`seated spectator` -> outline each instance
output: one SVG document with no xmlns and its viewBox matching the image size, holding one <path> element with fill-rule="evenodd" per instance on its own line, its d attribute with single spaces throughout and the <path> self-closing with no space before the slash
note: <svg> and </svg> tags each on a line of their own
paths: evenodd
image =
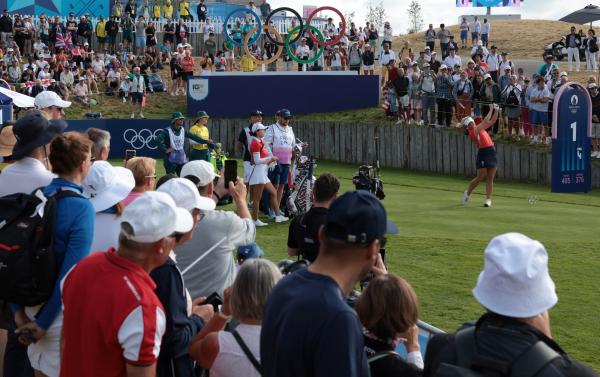
<svg viewBox="0 0 600 377">
<path fill-rule="evenodd" d="M 288 239 L 287 243 L 289 256 L 297 256 L 310 262 L 314 262 L 317 257 L 320 248 L 319 233 L 321 227 L 325 222 L 329 207 L 336 198 L 340 187 L 340 182 L 335 176 L 329 173 L 323 173 L 316 179 L 313 189 L 313 204 L 310 210 L 306 213 L 302 215 L 294 217 L 289 226 Z"/>
<path fill-rule="evenodd" d="M 135 182 L 135 185 L 129 194 L 122 202 L 125 207 L 143 194 L 144 192 L 153 190 L 156 180 L 156 160 L 146 157 L 135 157 L 125 162 L 125 167 L 132 171 Z"/>
<path fill-rule="evenodd" d="M 42 85 L 42 81 L 43 80 L 39 79 L 35 81 L 35 85 L 31 87 L 31 89 L 30 96 L 33 97 L 37 96 L 38 94 L 43 92 L 44 91 L 44 87 Z"/>
<path fill-rule="evenodd" d="M 84 77 L 81 77 L 77 82 L 73 90 L 75 97 L 75 99 L 81 103 L 86 105 L 89 104 L 89 88 Z"/>
<path fill-rule="evenodd" d="M 372 377 L 388 376 L 392 375 L 420 377 L 422 375 L 423 363 L 419 342 L 418 315 L 418 304 L 416 294 L 411 286 L 403 279 L 393 274 L 380 275 L 371 280 L 356 303 L 356 310 L 365 330 L 364 340 L 366 353 L 369 358 L 369 366 Z M 408 355 L 406 360 L 395 351 L 397 346 L 403 341 Z"/>
<path fill-rule="evenodd" d="M 552 338 L 550 324 L 549 311 L 558 301 L 554 283 L 549 274 L 548 267 L 548 255 L 543 245 L 539 242 L 517 233 L 507 233 L 492 239 L 484 251 L 484 266 L 473 292 L 475 298 L 488 312 L 480 317 L 475 325 L 466 325 L 456 333 L 435 336 L 428 342 L 425 364 L 424 376 L 435 376 L 443 370 L 451 373 L 456 370 L 454 366 L 458 366 L 457 354 L 470 355 L 460 365 L 473 365 L 478 374 L 487 375 L 501 374 L 508 369 L 514 375 L 531 375 L 532 362 L 536 366 L 537 376 L 598 376 L 592 369 L 570 358 Z M 464 347 L 469 347 L 470 351 L 463 351 Z"/>
<path fill-rule="evenodd" d="M 260 333 L 264 310 L 270 292 L 280 279 L 281 274 L 277 267 L 270 261 L 262 259 L 251 259 L 244 262 L 240 269 L 233 286 L 225 291 L 224 301 L 221 313 L 213 317 L 207 324 L 205 329 L 195 337 L 190 348 L 190 354 L 202 368 L 210 368 L 211 375 L 227 377 L 244 376 L 261 377 Z M 232 332 L 222 331 L 231 317 L 238 324 Z"/>
<path fill-rule="evenodd" d="M 19 62 L 16 60 L 12 60 L 11 66 L 8 69 L 8 76 L 10 81 L 8 82 L 13 83 L 19 83 L 23 72 L 19 66 Z"/>
<path fill-rule="evenodd" d="M 84 195 L 90 199 L 96 213 L 94 231 L 93 242 L 90 250 L 93 252 L 105 251 L 118 246 L 118 239 L 120 231 L 120 222 L 124 207 L 121 203 L 133 189 L 135 182 L 131 171 L 122 167 L 112 167 L 107 161 L 95 161 L 92 165 L 86 178 L 82 183 Z"/>
<path fill-rule="evenodd" d="M 151 92 L 162 92 L 166 91 L 166 87 L 164 83 L 160 74 L 156 68 L 152 68 L 152 73 L 148 74 L 147 77 L 147 81 Z"/>
<path fill-rule="evenodd" d="M 100 94 L 99 91 L 97 77 L 91 68 L 87 68 L 89 69 L 86 69 L 85 74 L 86 81 L 88 84 L 89 93 L 92 94 L 95 89 L 96 93 L 96 94 Z"/>
<path fill-rule="evenodd" d="M 94 74 L 101 80 L 103 80 L 105 75 L 105 71 L 104 62 L 100 60 L 100 55 L 95 53 L 93 61 L 91 63 L 91 68 Z"/>
<path fill-rule="evenodd" d="M 131 87 L 131 77 L 127 76 L 123 81 L 122 79 L 119 89 L 119 97 L 122 98 L 123 103 L 126 103 L 128 99 L 130 93 Z"/>
<path fill-rule="evenodd" d="M 241 265 L 246 261 L 250 259 L 261 258 L 264 256 L 264 251 L 255 243 L 251 243 L 253 244 L 238 247 L 236 257 L 237 262 L 238 272 Z"/>
<path fill-rule="evenodd" d="M 54 75 L 50 72 L 50 68 L 49 65 L 45 65 L 42 70 L 39 71 L 37 78 L 40 80 L 48 80 L 52 78 L 53 76 Z"/>
<path fill-rule="evenodd" d="M 119 69 L 111 68 L 106 75 L 107 87 L 107 93 L 109 93 L 109 87 L 111 95 L 113 94 L 113 91 L 117 90 L 120 86 L 121 82 L 120 73 L 118 70 Z"/>
</svg>

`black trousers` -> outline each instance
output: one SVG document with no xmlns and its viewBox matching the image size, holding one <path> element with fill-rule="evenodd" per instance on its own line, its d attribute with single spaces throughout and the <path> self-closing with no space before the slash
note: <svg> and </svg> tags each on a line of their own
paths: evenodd
<svg viewBox="0 0 600 377">
<path fill-rule="evenodd" d="M 438 110 L 437 111 L 437 123 L 440 125 L 444 125 L 449 128 L 451 125 L 453 111 L 452 110 L 452 104 L 451 100 L 442 98 L 438 98 L 437 101 Z"/>
</svg>

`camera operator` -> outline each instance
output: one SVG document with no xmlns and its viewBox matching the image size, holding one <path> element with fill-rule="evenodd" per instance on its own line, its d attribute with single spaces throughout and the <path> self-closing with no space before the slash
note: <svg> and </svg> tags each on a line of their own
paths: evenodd
<svg viewBox="0 0 600 377">
<path fill-rule="evenodd" d="M 296 216 L 290 224 L 288 236 L 288 256 L 298 256 L 312 263 L 317 257 L 320 245 L 318 236 L 319 230 L 325 222 L 326 216 L 330 205 L 336 199 L 340 186 L 339 180 L 333 175 L 329 173 L 323 173 L 316 179 L 313 190 L 313 198 L 314 202 L 312 208 L 306 213 L 300 216 Z"/>
</svg>

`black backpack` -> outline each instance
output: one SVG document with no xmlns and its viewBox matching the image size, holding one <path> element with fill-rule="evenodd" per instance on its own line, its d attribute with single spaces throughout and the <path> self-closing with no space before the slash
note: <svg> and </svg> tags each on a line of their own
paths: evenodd
<svg viewBox="0 0 600 377">
<path fill-rule="evenodd" d="M 25 306 L 35 306 L 48 300 L 54 288 L 58 275 L 58 270 L 55 260 L 53 249 L 53 238 L 56 216 L 56 202 L 62 198 L 80 195 L 70 190 L 61 190 L 51 197 L 45 198 L 40 188 L 29 194 L 21 193 L 0 197 L 0 300 Z"/>
<path fill-rule="evenodd" d="M 518 107 L 520 104 L 519 99 L 516 93 L 515 94 L 515 89 L 514 89 L 509 92 L 509 93 L 506 100 L 506 104 L 511 107 Z"/>
<path fill-rule="evenodd" d="M 535 376 L 554 360 L 562 356 L 540 340 L 535 343 L 512 363 L 508 363 L 504 361 L 488 357 L 478 354 L 477 349 L 475 335 L 476 326 L 472 326 L 467 328 L 457 331 L 455 335 L 456 349 L 456 365 L 447 363 L 441 363 L 433 375 L 437 377 L 485 377 L 489 376 L 500 377 L 531 377 Z M 561 376 L 562 374 L 556 370 L 555 376 Z"/>
</svg>

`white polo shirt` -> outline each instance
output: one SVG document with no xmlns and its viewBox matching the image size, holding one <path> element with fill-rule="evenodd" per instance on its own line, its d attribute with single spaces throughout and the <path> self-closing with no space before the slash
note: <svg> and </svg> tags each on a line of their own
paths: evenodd
<svg viewBox="0 0 600 377">
<path fill-rule="evenodd" d="M 0 175 L 0 196 L 11 195 L 17 193 L 32 193 L 36 188 L 44 187 L 50 184 L 55 175 L 46 169 L 42 162 L 29 156 L 19 160 L 3 169 Z"/>
<path fill-rule="evenodd" d="M 471 27 L 470 28 L 472 33 L 479 33 L 481 30 L 481 25 L 479 21 L 475 21 L 471 23 Z"/>
<path fill-rule="evenodd" d="M 481 34 L 489 34 L 491 26 L 489 22 L 488 22 L 481 25 Z"/>
<path fill-rule="evenodd" d="M 395 53 L 391 50 L 390 49 L 387 53 L 383 50 L 382 50 L 380 55 L 380 59 L 379 60 L 380 66 L 386 65 L 391 61 L 389 60 L 394 60 L 397 58 L 396 57 Z"/>
</svg>

